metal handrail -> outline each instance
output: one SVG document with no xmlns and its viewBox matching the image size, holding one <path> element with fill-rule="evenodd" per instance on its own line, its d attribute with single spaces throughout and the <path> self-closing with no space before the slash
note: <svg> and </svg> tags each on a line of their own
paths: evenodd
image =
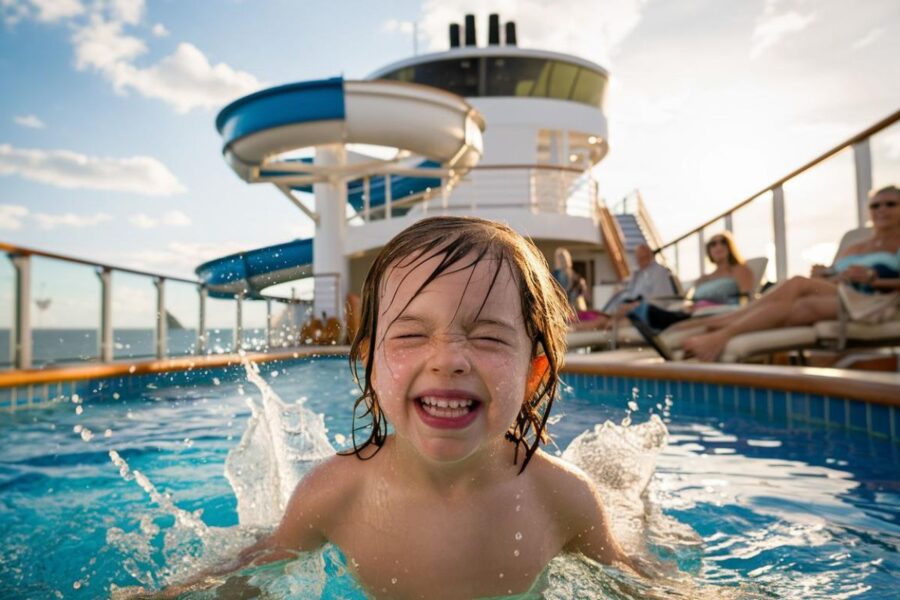
<svg viewBox="0 0 900 600">
<path fill-rule="evenodd" d="M 779 187 L 789 180 L 821 163 L 847 148 L 866 140 L 876 133 L 880 132 L 900 120 L 900 109 L 892 114 L 820 155 L 741 201 L 725 211 L 706 221 L 684 234 L 666 243 L 661 249 L 672 246 L 702 230 L 706 227 L 728 216 L 767 192 Z"/>
</svg>

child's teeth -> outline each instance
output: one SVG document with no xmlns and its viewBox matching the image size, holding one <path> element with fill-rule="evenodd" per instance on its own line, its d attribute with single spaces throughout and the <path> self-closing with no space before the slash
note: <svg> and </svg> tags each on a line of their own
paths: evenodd
<svg viewBox="0 0 900 600">
<path fill-rule="evenodd" d="M 421 402 L 423 407 L 427 413 L 433 416 L 444 418 L 455 418 L 460 417 L 468 413 L 474 402 L 468 399 L 450 399 L 434 397 L 421 397 Z"/>
</svg>

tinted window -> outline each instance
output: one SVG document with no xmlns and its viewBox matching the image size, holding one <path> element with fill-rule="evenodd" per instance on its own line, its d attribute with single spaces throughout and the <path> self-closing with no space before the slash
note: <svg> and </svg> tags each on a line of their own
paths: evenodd
<svg viewBox="0 0 900 600">
<path fill-rule="evenodd" d="M 569 62 L 533 57 L 475 57 L 464 59 L 446 60 L 406 67 L 385 75 L 383 79 L 406 81 L 429 85 L 467 97 L 482 96 L 507 96 L 551 98 L 574 101 L 598 107 L 602 105 L 606 79 L 605 75 Z M 481 69 L 485 77 L 481 81 Z"/>
</svg>

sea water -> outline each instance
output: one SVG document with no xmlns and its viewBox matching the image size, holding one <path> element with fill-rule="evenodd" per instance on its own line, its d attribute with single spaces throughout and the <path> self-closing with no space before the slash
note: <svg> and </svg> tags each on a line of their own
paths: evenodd
<svg viewBox="0 0 900 600">
<path fill-rule="evenodd" d="M 183 580 L 209 566 L 223 564 L 274 526 L 295 483 L 322 458 L 348 445 L 350 407 L 357 392 L 348 378 L 346 360 L 320 359 L 251 368 L 241 375 L 199 374 L 185 385 L 164 378 L 128 380 L 131 392 L 106 385 L 90 398 L 71 397 L 64 405 L 0 416 L 0 597 L 28 598 L 128 596 Z M 546 448 L 583 467 L 599 484 L 616 533 L 632 553 L 646 557 L 653 579 L 638 579 L 580 557 L 557 557 L 535 584 L 532 596 L 555 598 L 733 597 L 892 598 L 900 561 L 898 458 L 895 444 L 837 430 L 765 422 L 680 398 L 658 398 L 637 390 L 621 397 L 601 397 L 589 387 L 567 388 L 554 408 L 552 429 L 559 445 Z M 262 590 L 271 597 L 363 598 L 363 593 L 338 549 L 330 546 L 293 560 L 232 574 L 215 584 L 223 595 Z M 215 591 L 197 592 L 192 597 L 214 597 Z"/>
</svg>

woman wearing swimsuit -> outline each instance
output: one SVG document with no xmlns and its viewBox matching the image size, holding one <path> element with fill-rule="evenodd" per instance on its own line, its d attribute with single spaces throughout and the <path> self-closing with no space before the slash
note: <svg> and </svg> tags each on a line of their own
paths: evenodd
<svg viewBox="0 0 900 600">
<path fill-rule="evenodd" d="M 875 293 L 900 289 L 900 190 L 895 185 L 878 190 L 869 200 L 869 209 L 872 222 L 872 234 L 869 239 L 847 248 L 838 258 L 832 268 L 817 265 L 813 267 L 811 277 L 796 276 L 776 286 L 757 301 L 734 313 L 703 319 L 702 324 L 710 331 L 686 339 L 682 345 L 685 351 L 701 360 L 710 361 L 716 360 L 729 340 L 738 334 L 780 327 L 808 325 L 821 320 L 836 319 L 839 308 L 838 285 L 846 282 L 860 290 Z"/>
</svg>

